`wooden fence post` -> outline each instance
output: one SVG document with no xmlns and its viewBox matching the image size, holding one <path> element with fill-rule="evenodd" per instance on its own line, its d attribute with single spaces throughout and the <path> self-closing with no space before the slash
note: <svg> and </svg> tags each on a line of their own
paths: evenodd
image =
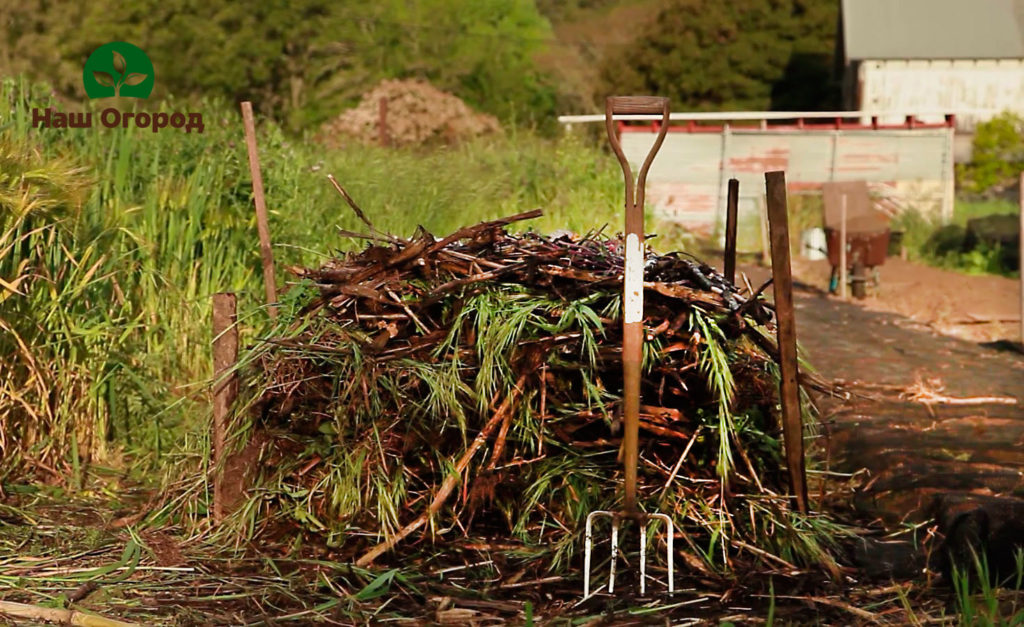
<svg viewBox="0 0 1024 627">
<path fill-rule="evenodd" d="M 385 97 L 381 97 L 378 102 L 378 140 L 380 146 L 385 147 L 389 145 L 390 141 L 387 117 L 388 113 L 388 102 Z"/>
<path fill-rule="evenodd" d="M 236 365 L 238 353 L 238 340 L 236 296 L 232 293 L 218 293 L 213 295 L 213 353 L 214 369 L 213 418 L 211 439 L 213 458 L 213 481 L 214 485 L 213 506 L 214 523 L 220 523 L 224 516 L 223 463 L 225 455 L 226 435 L 232 407 L 238 392 L 238 383 L 237 376 L 232 370 Z"/>
<path fill-rule="evenodd" d="M 268 219 L 256 140 L 254 121 L 251 102 L 244 100 L 241 104 L 253 191 L 261 253 L 266 295 L 270 315 L 273 320 L 277 318 L 277 295 L 273 256 L 268 223 Z"/>
<path fill-rule="evenodd" d="M 784 444 L 791 489 L 796 498 L 798 511 L 806 514 L 808 501 L 804 460 L 803 431 L 798 382 L 798 367 L 789 239 L 785 173 L 781 171 L 766 172 L 767 210 L 769 222 L 774 294 L 777 323 L 777 337 L 781 370 L 780 393 Z"/>
<path fill-rule="evenodd" d="M 734 178 L 728 180 L 727 208 L 724 261 L 724 277 L 735 286 L 736 247 L 739 181 Z"/>
</svg>

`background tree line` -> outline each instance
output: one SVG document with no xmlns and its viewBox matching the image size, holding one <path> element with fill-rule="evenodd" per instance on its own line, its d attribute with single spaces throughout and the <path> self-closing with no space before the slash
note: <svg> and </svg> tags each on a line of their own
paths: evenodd
<svg viewBox="0 0 1024 627">
<path fill-rule="evenodd" d="M 51 84 L 57 95 L 70 103 L 82 100 L 81 67 L 94 48 L 111 40 L 130 40 L 148 53 L 158 71 L 155 97 L 221 96 L 233 100 L 248 99 L 293 130 L 311 128 L 356 102 L 359 95 L 384 78 L 420 77 L 459 96 L 478 109 L 521 124 L 550 123 L 558 112 L 595 109 L 599 94 L 635 92 L 670 96 L 676 109 L 739 108 L 827 108 L 833 104 L 832 55 L 837 7 L 836 0 L 535 0 L 378 0 L 374 1 L 274 0 L 258 3 L 237 3 L 226 0 L 101 0 L 84 4 L 72 0 L 0 0 L 0 75 L 24 74 Z M 649 18 L 603 30 L 586 39 L 559 38 L 565 27 L 622 6 L 635 4 Z M 585 90 L 561 77 L 565 60 L 597 66 L 596 81 Z M 568 50 L 585 46 L 590 52 L 573 61 Z"/>
</svg>

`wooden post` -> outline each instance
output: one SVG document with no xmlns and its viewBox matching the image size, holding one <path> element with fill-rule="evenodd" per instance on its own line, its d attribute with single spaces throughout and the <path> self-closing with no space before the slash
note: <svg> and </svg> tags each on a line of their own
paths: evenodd
<svg viewBox="0 0 1024 627">
<path fill-rule="evenodd" d="M 387 115 L 388 109 L 387 98 L 381 97 L 378 104 L 378 123 L 379 143 L 383 148 L 389 145 L 389 136 L 387 122 Z"/>
<path fill-rule="evenodd" d="M 276 319 L 277 315 L 277 295 L 274 265 L 262 179 L 257 148 L 254 121 L 251 102 L 244 100 L 241 104 L 253 191 L 261 253 L 267 303 L 271 318 Z"/>
<path fill-rule="evenodd" d="M 1020 219 L 1019 252 L 1020 286 L 1020 310 L 1021 314 L 1020 325 L 1020 336 L 1022 351 L 1024 351 L 1024 171 L 1020 176 L 1020 186 L 1019 201 Z"/>
<path fill-rule="evenodd" d="M 738 196 L 739 184 L 738 180 L 733 178 L 728 181 L 727 207 L 724 261 L 724 276 L 730 283 L 735 284 L 736 249 Z"/>
<path fill-rule="evenodd" d="M 840 297 L 843 301 L 847 299 L 847 283 L 848 279 L 847 272 L 847 197 L 844 191 L 841 195 L 841 212 L 839 242 L 839 269 Z"/>
<path fill-rule="evenodd" d="M 766 172 L 767 205 L 770 230 L 774 296 L 777 321 L 777 337 L 780 360 L 780 394 L 784 445 L 792 493 L 796 496 L 798 510 L 805 513 L 807 509 L 807 493 L 803 446 L 803 431 L 798 382 L 798 367 L 793 296 L 793 284 L 791 272 L 785 173 L 781 171 Z"/>
<path fill-rule="evenodd" d="M 220 523 L 224 516 L 223 469 L 226 441 L 226 436 L 231 410 L 238 392 L 237 374 L 231 372 L 237 362 L 238 350 L 238 339 L 236 301 L 236 296 L 231 293 L 218 293 L 213 295 L 213 353 L 214 369 L 213 418 L 211 439 L 214 474 L 213 517 L 215 523 Z"/>
</svg>

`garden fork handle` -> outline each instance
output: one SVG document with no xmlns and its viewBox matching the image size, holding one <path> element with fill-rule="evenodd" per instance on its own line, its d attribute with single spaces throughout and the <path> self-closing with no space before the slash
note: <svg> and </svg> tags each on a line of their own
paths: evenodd
<svg viewBox="0 0 1024 627">
<path fill-rule="evenodd" d="M 643 220 L 645 183 L 648 170 L 663 142 L 669 123 L 669 102 L 667 98 L 646 96 L 630 97 L 613 96 L 606 99 L 606 127 L 610 142 L 622 168 L 625 180 L 625 228 L 626 234 L 623 309 L 623 404 L 624 432 L 622 448 L 625 479 L 625 493 L 624 508 L 627 514 L 637 514 L 636 496 L 639 457 L 638 442 L 643 327 L 643 291 L 644 241 Z M 663 114 L 657 137 L 642 166 L 635 184 L 629 164 L 623 152 L 613 120 L 615 114 Z"/>
</svg>

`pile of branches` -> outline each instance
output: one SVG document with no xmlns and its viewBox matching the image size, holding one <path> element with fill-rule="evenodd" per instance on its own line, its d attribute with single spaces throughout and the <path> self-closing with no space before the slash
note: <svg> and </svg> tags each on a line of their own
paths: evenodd
<svg viewBox="0 0 1024 627">
<path fill-rule="evenodd" d="M 422 229 L 409 239 L 378 232 L 346 235 L 368 239 L 368 246 L 314 269 L 291 268 L 301 280 L 289 292 L 281 326 L 250 353 L 245 384 L 251 391 L 245 433 L 274 443 L 264 452 L 262 490 L 254 508 L 266 530 L 272 520 L 316 532 L 344 559 L 363 565 L 386 562 L 408 564 L 413 550 L 425 561 L 458 559 L 466 550 L 502 549 L 523 568 L 493 566 L 489 581 L 502 581 L 536 568 L 538 575 L 578 570 L 584 521 L 589 511 L 621 507 L 621 311 L 624 258 L 623 239 L 601 234 L 551 236 L 507 233 L 507 224 L 541 215 L 536 211 L 464 228 L 439 240 Z M 713 577 L 745 567 L 831 565 L 835 526 L 825 519 L 791 512 L 785 486 L 776 405 L 778 377 L 770 306 L 749 286 L 739 291 L 713 269 L 684 254 L 646 253 L 639 498 L 641 508 L 671 514 L 679 530 L 675 544 L 691 572 Z"/>
</svg>

